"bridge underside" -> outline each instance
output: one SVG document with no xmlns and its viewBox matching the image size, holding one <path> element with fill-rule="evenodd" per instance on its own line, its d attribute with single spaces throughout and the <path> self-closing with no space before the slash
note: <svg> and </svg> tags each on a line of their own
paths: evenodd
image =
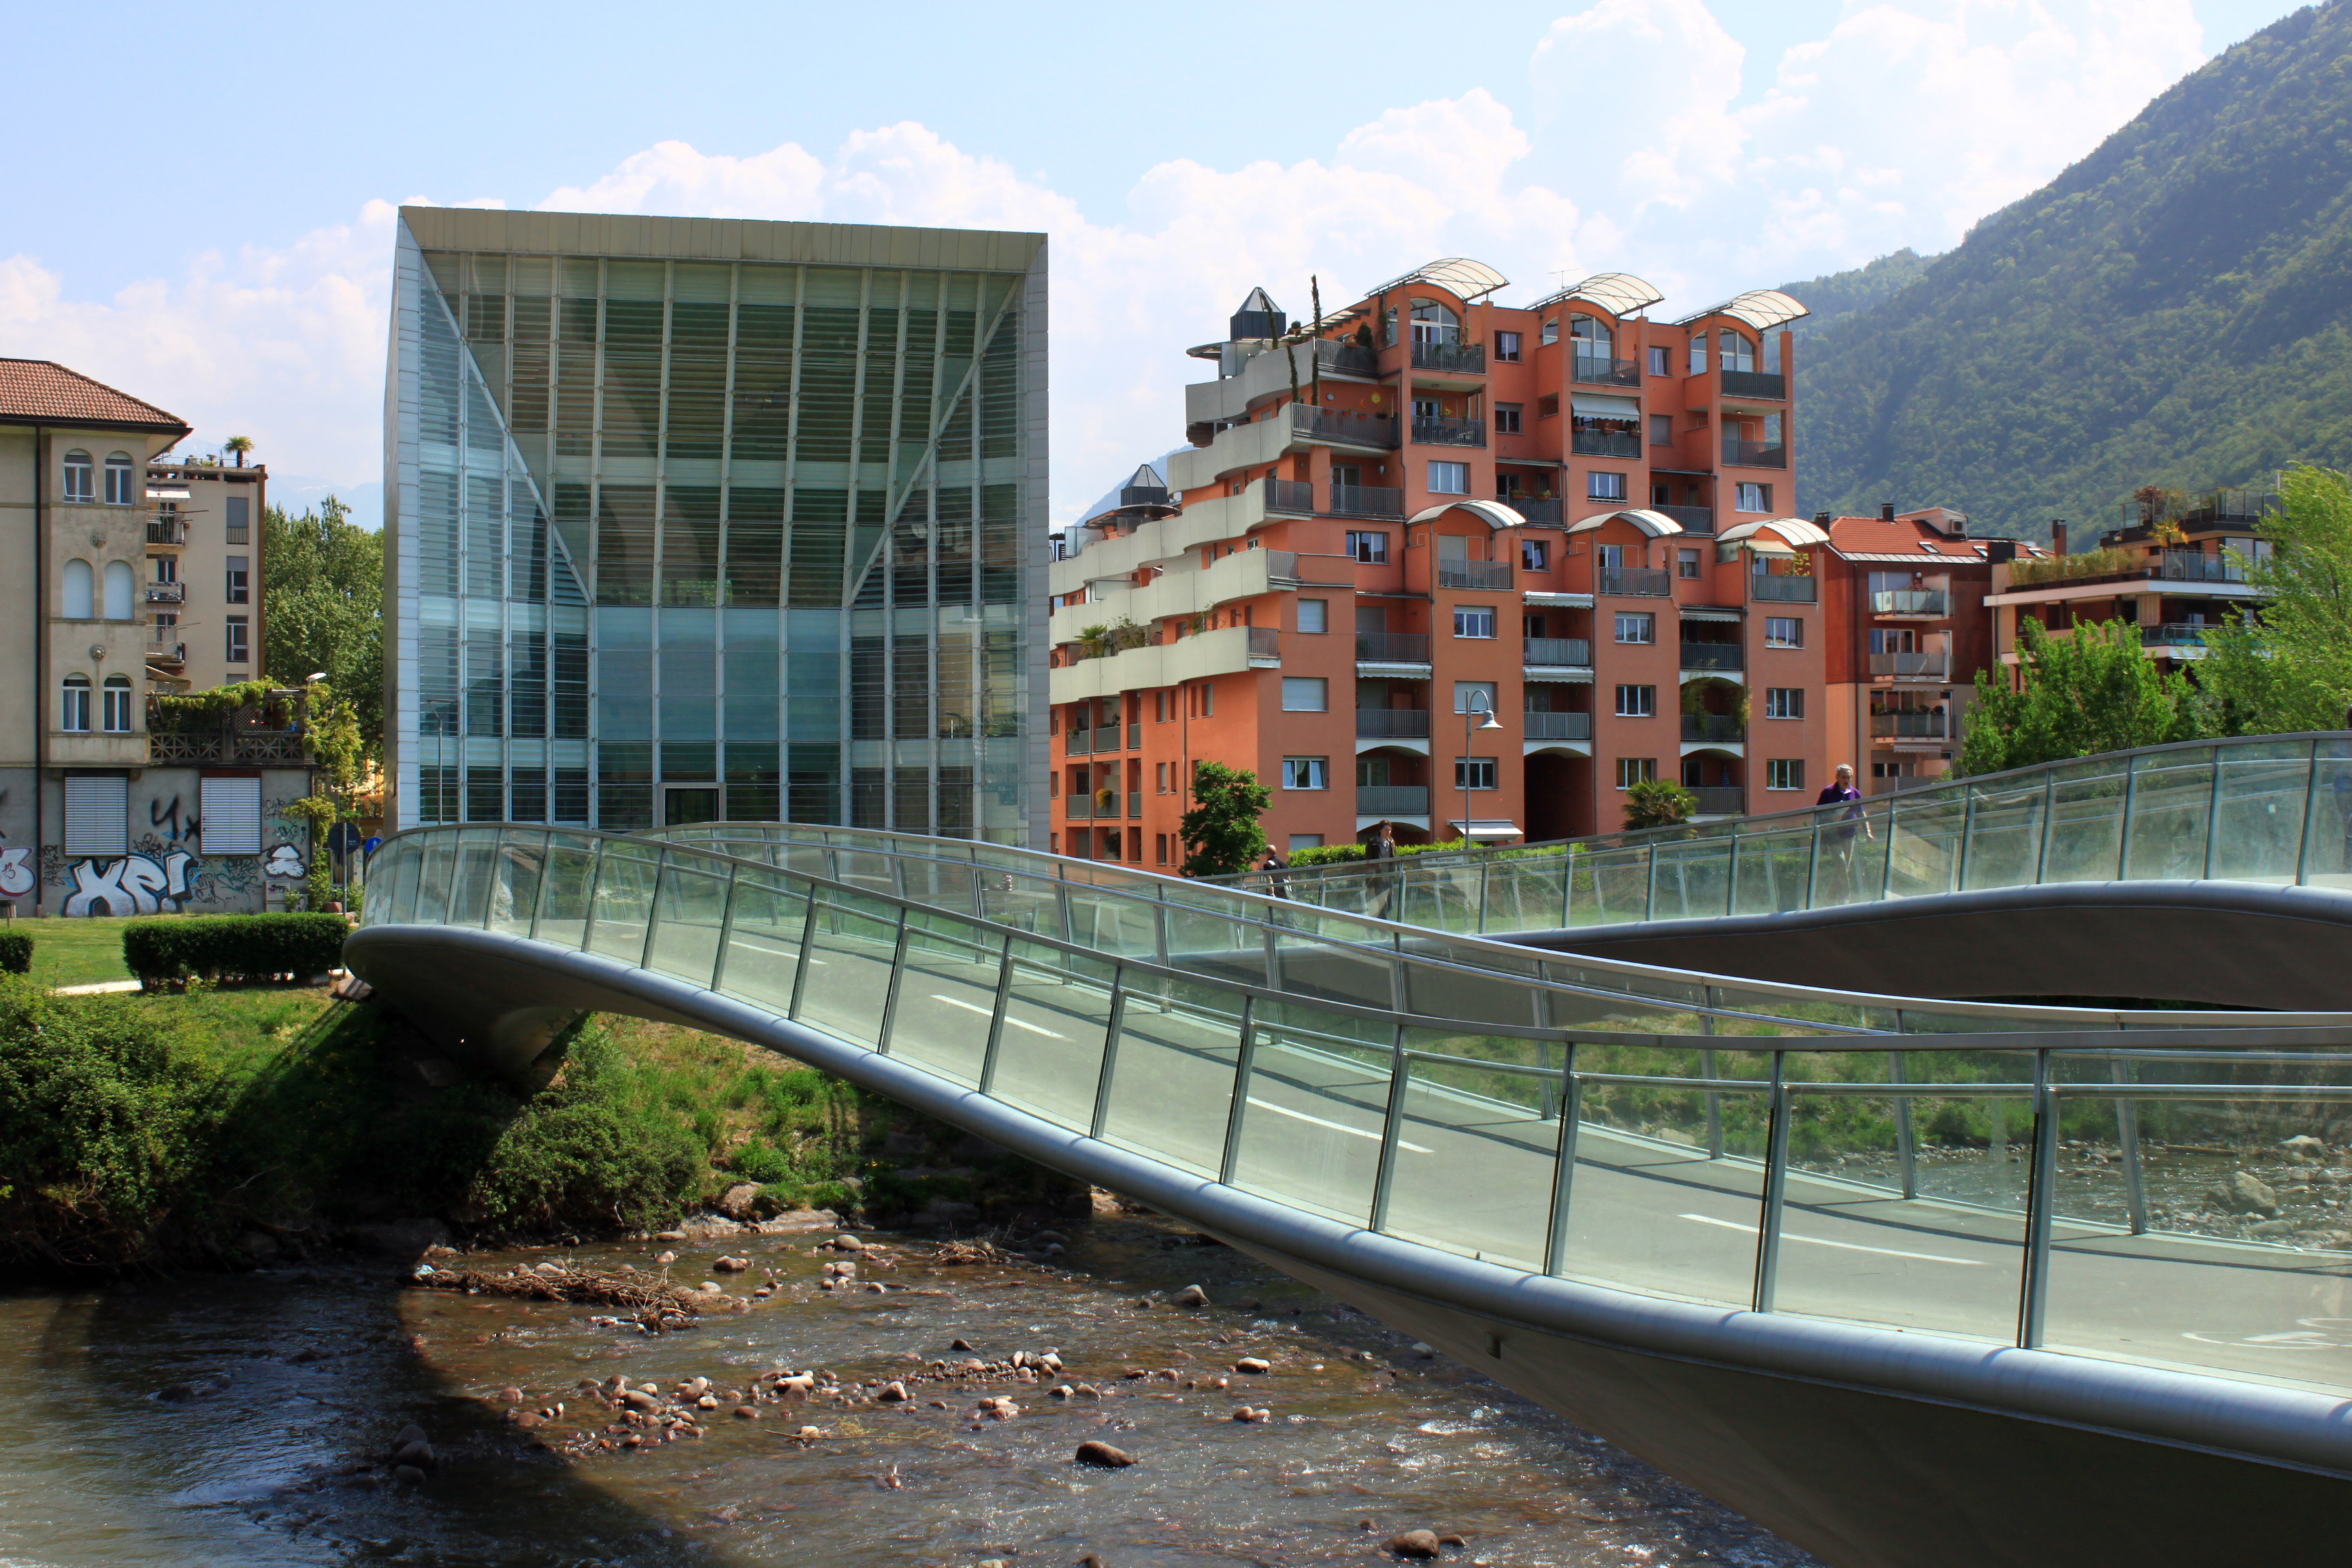
<svg viewBox="0 0 2352 1568">
<path fill-rule="evenodd" d="M 2332 889 L 2219 882 L 2142 881 L 2028 886 L 1764 915 L 1649 922 L 1494 935 L 1498 940 L 1639 963 L 1842 990 L 1949 998 L 2078 998 L 2093 975 L 2101 997 L 2289 1011 L 2352 1010 L 2352 895 Z"/>
</svg>

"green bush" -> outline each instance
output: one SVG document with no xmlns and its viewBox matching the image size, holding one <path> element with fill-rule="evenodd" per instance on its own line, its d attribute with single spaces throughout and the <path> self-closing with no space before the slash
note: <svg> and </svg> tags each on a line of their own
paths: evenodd
<svg viewBox="0 0 2352 1568">
<path fill-rule="evenodd" d="M 12 931 L 0 931 L 0 972 L 21 975 L 29 973 L 34 948 L 34 939 L 29 933 Z"/>
<path fill-rule="evenodd" d="M 142 981 L 150 983 L 199 976 L 212 980 L 260 980 L 286 974 L 300 981 L 327 971 L 338 963 L 348 928 L 340 915 L 289 913 L 175 918 L 132 922 L 124 928 L 123 949 L 126 966 Z"/>
</svg>

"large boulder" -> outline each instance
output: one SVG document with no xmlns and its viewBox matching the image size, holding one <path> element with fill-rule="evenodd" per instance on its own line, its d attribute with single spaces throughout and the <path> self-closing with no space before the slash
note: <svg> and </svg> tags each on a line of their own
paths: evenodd
<svg viewBox="0 0 2352 1568">
<path fill-rule="evenodd" d="M 2234 1173 L 2227 1181 L 2207 1190 L 2206 1200 L 2210 1205 L 2223 1212 L 2241 1215 L 2252 1214 L 2273 1216 L 2279 1211 L 2279 1201 L 2273 1190 L 2251 1173 L 2242 1170 Z"/>
</svg>

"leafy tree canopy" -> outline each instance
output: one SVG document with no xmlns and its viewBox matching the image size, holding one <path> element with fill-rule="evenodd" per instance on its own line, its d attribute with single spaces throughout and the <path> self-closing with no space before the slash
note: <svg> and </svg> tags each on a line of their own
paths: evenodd
<svg viewBox="0 0 2352 1568">
<path fill-rule="evenodd" d="M 1957 772 L 1973 775 L 2103 752 L 2193 739 L 2201 732 L 2200 702 L 2183 675 L 2163 671 L 2144 655 L 2137 627 L 2118 622 L 2084 623 L 2063 637 L 2051 637 L 2038 621 L 2021 616 L 2019 624 L 2020 687 L 2012 690 L 2004 672 L 1979 671 Z"/>
<path fill-rule="evenodd" d="M 2207 656 L 2198 668 L 2209 727 L 2221 735 L 2327 730 L 2342 727 L 2352 699 L 2352 481 L 2342 472 L 2298 466 L 2283 479 L 2284 512 L 2265 520 L 2262 531 L 2273 548 L 2249 566 L 2248 581 L 2267 592 L 2255 621 L 2233 616 L 2229 625 L 2206 634 Z"/>
<path fill-rule="evenodd" d="M 1689 820 L 1695 815 L 1697 803 L 1696 795 L 1683 785 L 1669 780 L 1644 780 L 1634 783 L 1626 790 L 1624 800 L 1624 828 L 1629 831 L 1668 826 Z"/>
<path fill-rule="evenodd" d="M 1180 821 L 1180 836 L 1186 854 L 1180 869 L 1187 878 L 1233 875 L 1251 868 L 1264 858 L 1269 846 L 1259 819 L 1270 805 L 1271 794 L 1252 771 L 1232 769 L 1213 761 L 1196 761 L 1192 784 L 1193 805 Z"/>
<path fill-rule="evenodd" d="M 320 671 L 348 706 L 369 758 L 381 756 L 383 707 L 382 595 L 383 559 L 382 536 L 348 521 L 348 509 L 331 495 L 316 510 L 293 518 L 274 506 L 265 512 L 263 550 L 266 603 L 264 667 L 269 678 L 281 685 L 297 686 Z"/>
</svg>

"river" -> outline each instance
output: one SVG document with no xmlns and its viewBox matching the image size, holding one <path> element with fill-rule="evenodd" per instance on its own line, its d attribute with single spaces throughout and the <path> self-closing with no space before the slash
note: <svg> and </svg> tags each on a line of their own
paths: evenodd
<svg viewBox="0 0 2352 1568">
<path fill-rule="evenodd" d="M 1067 1226 L 1068 1250 L 1047 1265 L 940 1267 L 927 1240 L 873 1234 L 855 1289 L 817 1289 L 829 1252 L 814 1233 L 527 1250 L 440 1262 L 487 1270 L 569 1258 L 586 1267 L 660 1271 L 743 1295 L 773 1272 L 775 1294 L 747 1311 L 707 1314 L 697 1328 L 648 1336 L 593 1321 L 611 1310 L 408 1288 L 391 1265 L 341 1263 L 0 1297 L 0 1391 L 11 1430 L 0 1451 L 0 1565 L 389 1563 L 533 1567 L 586 1563 L 1067 1564 L 1093 1554 L 1110 1568 L 1386 1561 L 1381 1543 L 1412 1528 L 1460 1535 L 1447 1560 L 1498 1564 L 1807 1565 L 1810 1557 L 1612 1447 L 1325 1298 L 1157 1216 L 1108 1215 Z M 731 1397 L 764 1372 L 824 1371 L 854 1386 L 1016 1352 L 1058 1351 L 1064 1368 L 1034 1385 L 1004 1378 L 916 1382 L 907 1403 L 792 1397 L 739 1419 Z M 581 1387 L 619 1377 L 667 1389 L 704 1376 L 722 1400 L 694 1436 L 610 1453 L 595 1446 L 615 1415 Z M 387 1446 L 410 1423 L 427 1433 L 439 1468 L 422 1483 L 384 1479 Z M 1088 1438 L 1113 1444 L 1138 1461 L 1125 1469 L 1083 1468 L 1071 1461 Z M 532 1433 L 509 1418 L 508 1389 L 560 1415 Z M 1013 1419 L 975 1418 L 976 1400 L 1002 1395 L 1019 1405 Z M 1212 1305 L 1187 1311 L 1170 1300 L 1195 1283 Z M 722 1254 L 749 1258 L 749 1274 L 710 1273 Z M 1055 1399 L 1055 1382 L 1101 1391 Z"/>
</svg>

